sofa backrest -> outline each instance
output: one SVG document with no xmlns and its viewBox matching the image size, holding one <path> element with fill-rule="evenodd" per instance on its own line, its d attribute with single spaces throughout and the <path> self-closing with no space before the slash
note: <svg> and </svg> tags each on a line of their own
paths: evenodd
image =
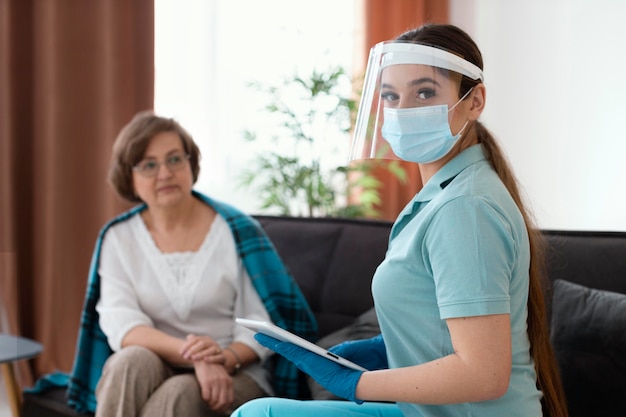
<svg viewBox="0 0 626 417">
<path fill-rule="evenodd" d="M 598 289 L 622 293 L 626 294 L 626 232 L 559 231 L 547 230 L 543 232 L 547 242 L 547 254 L 548 274 L 551 280 L 561 279 Z"/>
<path fill-rule="evenodd" d="M 255 216 L 265 230 L 298 283 L 317 317 L 320 329 L 320 337 L 347 325 L 373 305 L 370 289 L 371 279 L 377 266 L 384 259 L 392 222 L 386 221 L 347 219 L 268 216 Z M 561 279 L 599 289 L 626 293 L 626 232 L 600 232 L 547 230 L 543 232 L 546 239 L 548 274 L 550 280 Z M 551 299 L 548 292 L 547 303 L 549 309 Z"/>
</svg>

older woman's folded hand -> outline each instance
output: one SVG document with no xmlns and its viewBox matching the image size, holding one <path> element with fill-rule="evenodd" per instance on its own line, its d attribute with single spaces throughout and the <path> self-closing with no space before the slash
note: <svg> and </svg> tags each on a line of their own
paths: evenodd
<svg viewBox="0 0 626 417">
<path fill-rule="evenodd" d="M 196 361 L 203 361 L 208 363 L 223 364 L 226 360 L 221 348 L 213 339 L 208 336 L 198 336 L 191 334 L 189 334 L 180 350 L 180 354 L 185 360 Z"/>
</svg>

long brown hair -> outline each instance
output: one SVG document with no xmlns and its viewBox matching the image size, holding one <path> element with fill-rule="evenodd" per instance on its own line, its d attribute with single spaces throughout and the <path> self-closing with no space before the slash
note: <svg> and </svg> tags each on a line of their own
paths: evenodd
<svg viewBox="0 0 626 417">
<path fill-rule="evenodd" d="M 529 237 L 531 258 L 529 272 L 528 316 L 527 321 L 528 335 L 537 375 L 537 386 L 543 392 L 542 405 L 544 417 L 568 417 L 568 412 L 558 367 L 549 337 L 543 289 L 546 278 L 544 241 L 522 200 L 517 180 L 496 139 L 478 120 L 475 125 L 478 140 L 483 146 L 491 164 L 517 205 L 525 221 Z M 479 49 L 469 35 L 456 26 L 450 25 L 428 24 L 400 35 L 397 40 L 418 42 L 452 52 L 483 69 L 483 60 Z M 461 97 L 479 82 L 463 76 L 458 97 Z"/>
</svg>

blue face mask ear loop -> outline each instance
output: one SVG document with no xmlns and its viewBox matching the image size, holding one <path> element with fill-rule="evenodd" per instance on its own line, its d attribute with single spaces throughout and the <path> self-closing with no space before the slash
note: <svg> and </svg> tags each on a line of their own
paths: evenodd
<svg viewBox="0 0 626 417">
<path fill-rule="evenodd" d="M 451 108 L 449 108 L 448 113 L 451 111 L 461 102 L 471 93 L 474 87 L 471 87 Z M 461 136 L 463 133 L 469 122 L 469 120 L 467 120 L 463 126 L 456 135 L 454 135 L 457 139 L 457 141 L 460 140 Z"/>
<path fill-rule="evenodd" d="M 450 108 L 449 108 L 448 112 L 452 111 L 455 107 L 467 97 L 472 91 L 474 87 L 471 87 L 454 105 Z"/>
</svg>

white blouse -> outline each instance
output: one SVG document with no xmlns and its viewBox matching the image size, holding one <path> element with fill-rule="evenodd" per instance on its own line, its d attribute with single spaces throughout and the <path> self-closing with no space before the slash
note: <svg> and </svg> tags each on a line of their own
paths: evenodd
<svg viewBox="0 0 626 417">
<path fill-rule="evenodd" d="M 172 336 L 184 339 L 187 334 L 208 335 L 224 348 L 235 341 L 244 343 L 255 351 L 263 362 L 272 352 L 259 345 L 253 337 L 254 333 L 236 324 L 233 318 L 240 317 L 270 321 L 269 316 L 237 253 L 234 239 L 227 223 L 221 216 L 217 215 L 199 250 L 194 252 L 162 253 L 157 247 L 140 215 L 135 215 L 127 221 L 112 226 L 105 235 L 102 245 L 99 269 L 101 292 L 96 308 L 100 316 L 99 324 L 113 350 L 119 350 L 124 336 L 133 328 L 139 325 L 151 326 Z M 259 363 L 245 369 L 268 393 L 271 393 L 266 372 Z"/>
</svg>

